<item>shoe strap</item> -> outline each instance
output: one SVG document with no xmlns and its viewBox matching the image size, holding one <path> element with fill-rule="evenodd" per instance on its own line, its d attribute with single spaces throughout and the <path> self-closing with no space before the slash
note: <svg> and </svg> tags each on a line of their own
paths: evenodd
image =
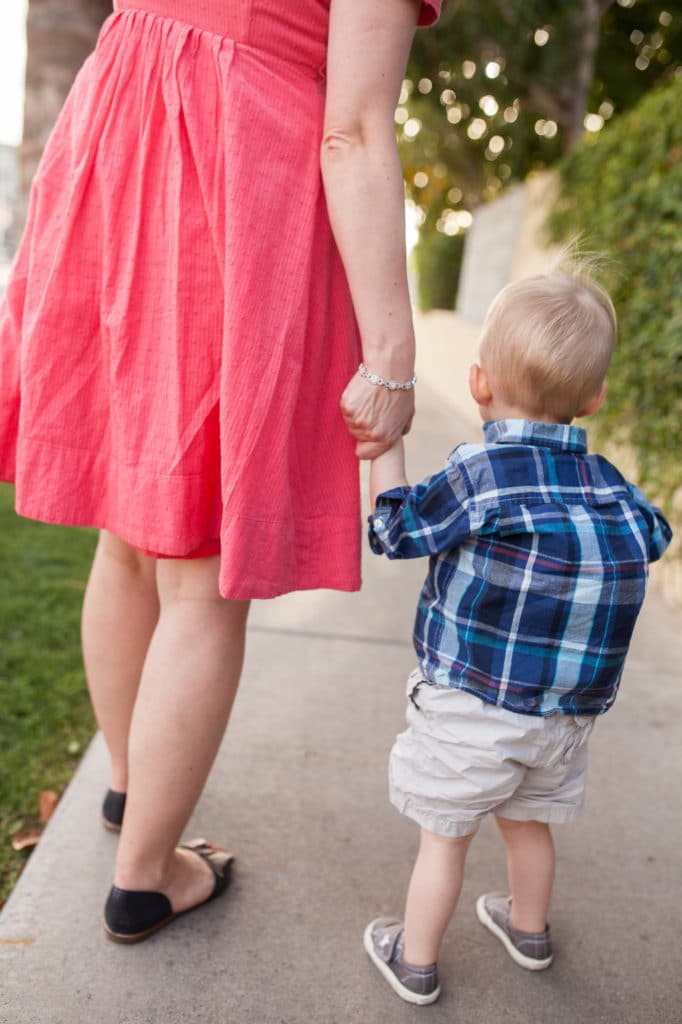
<svg viewBox="0 0 682 1024">
<path fill-rule="evenodd" d="M 185 849 L 199 856 L 210 868 L 214 876 L 215 884 L 210 899 L 220 894 L 226 886 L 229 875 L 227 870 L 235 858 L 228 850 L 209 843 L 204 838 L 198 838 L 180 845 L 180 849 Z"/>
<path fill-rule="evenodd" d="M 375 946 L 377 953 L 382 960 L 388 964 L 402 954 L 402 942 L 403 928 L 401 924 L 397 924 L 383 928 L 381 940 Z"/>
</svg>

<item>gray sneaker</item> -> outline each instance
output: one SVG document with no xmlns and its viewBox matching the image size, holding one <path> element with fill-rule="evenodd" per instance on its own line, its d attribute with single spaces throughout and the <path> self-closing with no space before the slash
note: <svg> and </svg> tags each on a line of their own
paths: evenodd
<svg viewBox="0 0 682 1024">
<path fill-rule="evenodd" d="M 434 1002 L 441 994 L 436 964 L 428 966 L 417 966 L 408 964 L 403 958 L 403 924 L 391 918 L 377 918 L 367 926 L 364 935 L 364 946 L 371 959 L 397 994 L 404 1000 L 413 1004 L 424 1005 Z"/>
<path fill-rule="evenodd" d="M 552 961 L 552 946 L 549 926 L 541 933 L 528 933 L 515 928 L 511 925 L 510 915 L 511 897 L 498 893 L 480 895 L 476 903 L 476 911 L 479 921 L 494 935 L 500 940 L 511 957 L 518 965 L 530 970 L 541 970 L 549 967 Z"/>
</svg>

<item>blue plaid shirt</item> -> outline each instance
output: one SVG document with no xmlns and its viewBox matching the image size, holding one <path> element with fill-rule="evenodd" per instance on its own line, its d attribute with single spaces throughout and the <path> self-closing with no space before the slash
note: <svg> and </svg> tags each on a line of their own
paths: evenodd
<svg viewBox="0 0 682 1024">
<path fill-rule="evenodd" d="M 422 671 L 429 681 L 464 689 L 485 701 L 524 714 L 601 714 L 613 704 L 635 623 L 644 598 L 649 562 L 659 558 L 671 539 L 671 530 L 660 512 L 603 457 L 587 454 L 585 430 L 572 426 L 509 419 L 484 424 L 485 444 L 461 444 L 448 458 L 444 469 L 411 488 L 397 488 L 380 495 L 369 526 L 372 550 L 392 558 L 430 557 L 430 569 L 419 598 L 413 640 Z"/>
</svg>

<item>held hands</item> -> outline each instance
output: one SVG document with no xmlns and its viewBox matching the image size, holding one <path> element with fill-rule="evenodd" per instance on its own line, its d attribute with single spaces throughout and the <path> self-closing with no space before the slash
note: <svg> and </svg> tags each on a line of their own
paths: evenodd
<svg viewBox="0 0 682 1024">
<path fill-rule="evenodd" d="M 356 453 L 359 459 L 374 459 L 390 448 L 398 438 L 409 432 L 415 409 L 414 390 L 389 390 L 382 386 L 376 386 L 356 373 L 347 386 L 341 398 L 341 411 L 350 433 L 357 440 Z"/>
</svg>

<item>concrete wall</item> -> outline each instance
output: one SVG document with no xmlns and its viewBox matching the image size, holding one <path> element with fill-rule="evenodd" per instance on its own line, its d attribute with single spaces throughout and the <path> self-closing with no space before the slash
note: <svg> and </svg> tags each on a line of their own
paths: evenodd
<svg viewBox="0 0 682 1024">
<path fill-rule="evenodd" d="M 458 315 L 464 322 L 481 323 L 493 298 L 511 278 L 517 244 L 522 231 L 527 201 L 526 191 L 523 185 L 511 186 L 501 199 L 478 208 L 467 236 L 456 305 Z"/>
<path fill-rule="evenodd" d="M 467 237 L 456 306 L 459 317 L 467 323 L 481 324 L 490 304 L 501 288 L 511 281 L 543 272 L 549 264 L 557 259 L 561 251 L 560 247 L 548 245 L 544 233 L 544 225 L 555 194 L 556 184 L 552 172 L 544 172 L 530 177 L 526 183 L 513 186 L 499 199 L 478 208 Z"/>
</svg>

